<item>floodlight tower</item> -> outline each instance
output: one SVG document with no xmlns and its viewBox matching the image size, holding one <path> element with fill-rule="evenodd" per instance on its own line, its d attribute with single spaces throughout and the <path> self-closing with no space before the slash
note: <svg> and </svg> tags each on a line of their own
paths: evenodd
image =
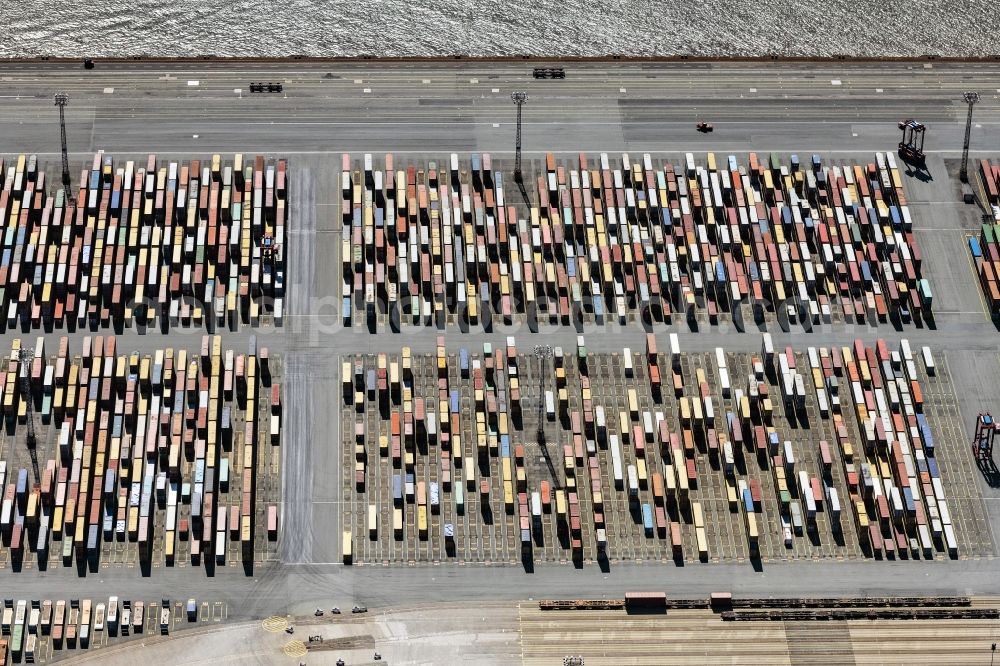
<svg viewBox="0 0 1000 666">
<path fill-rule="evenodd" d="M 34 357 L 34 350 L 30 348 L 21 348 L 18 352 L 19 376 L 19 388 L 22 398 L 26 404 L 26 443 L 31 461 L 36 482 L 40 481 L 36 447 L 37 443 L 34 421 L 34 403 L 31 382 L 31 363 Z"/>
<path fill-rule="evenodd" d="M 960 180 L 964 183 L 968 183 L 968 172 L 967 165 L 970 142 L 973 109 L 974 105 L 980 101 L 980 96 L 978 92 L 971 91 L 963 93 L 963 99 L 968 105 L 967 119 L 964 138 L 962 158 L 960 173 Z"/>
<path fill-rule="evenodd" d="M 511 98 L 517 107 L 516 136 L 516 150 L 514 176 L 516 182 L 520 183 L 522 181 L 521 162 L 521 137 L 522 115 L 522 107 L 528 98 L 526 93 L 522 91 L 516 91 L 511 94 Z"/>
<path fill-rule="evenodd" d="M 69 96 L 63 92 L 57 92 L 54 97 L 54 103 L 59 108 L 61 139 L 62 171 L 62 181 L 67 206 L 72 199 L 70 192 L 70 178 L 66 130 L 64 112 L 64 108 L 68 104 Z"/>
<path fill-rule="evenodd" d="M 34 426 L 33 413 L 34 402 L 32 398 L 31 379 L 31 364 L 34 354 L 32 349 L 28 348 L 21 348 L 18 353 L 20 391 L 26 403 L 27 421 L 27 444 L 29 449 L 34 449 L 36 442 L 36 438 Z"/>
<path fill-rule="evenodd" d="M 539 377 L 539 397 L 538 418 L 537 435 L 539 442 L 544 441 L 544 412 L 545 408 L 544 401 L 544 391 L 547 360 L 551 358 L 553 353 L 552 347 L 548 345 L 535 345 L 533 349 L 533 354 L 540 364 Z"/>
</svg>

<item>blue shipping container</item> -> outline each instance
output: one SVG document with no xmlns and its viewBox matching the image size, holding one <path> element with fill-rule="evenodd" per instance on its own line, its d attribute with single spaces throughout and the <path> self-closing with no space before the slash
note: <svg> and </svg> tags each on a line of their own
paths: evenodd
<svg viewBox="0 0 1000 666">
<path fill-rule="evenodd" d="M 642 506 L 643 523 L 646 536 L 652 536 L 653 530 L 653 514 L 651 505 L 645 502 Z"/>
<path fill-rule="evenodd" d="M 974 237 L 969 237 L 968 241 L 970 249 L 974 258 L 981 258 L 981 251 L 980 246 L 978 240 Z"/>
<path fill-rule="evenodd" d="M 937 462 L 935 458 L 928 458 L 927 461 L 930 474 L 932 478 L 940 478 L 939 472 L 939 468 Z"/>
</svg>

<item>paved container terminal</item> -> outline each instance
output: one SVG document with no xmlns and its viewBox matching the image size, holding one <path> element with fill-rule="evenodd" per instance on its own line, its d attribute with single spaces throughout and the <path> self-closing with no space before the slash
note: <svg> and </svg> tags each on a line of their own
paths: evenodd
<svg viewBox="0 0 1000 666">
<path fill-rule="evenodd" d="M 4 362 L 2 389 L 5 428 L 0 438 L 0 485 L 4 486 L 0 567 L 27 574 L 71 566 L 82 575 L 120 566 L 145 576 L 165 567 L 200 567 L 211 576 L 218 566 L 236 566 L 251 576 L 255 565 L 277 558 L 277 507 L 280 501 L 280 438 L 282 361 L 252 344 L 247 354 L 223 350 L 220 336 L 203 336 L 201 351 L 168 348 L 146 356 L 117 347 L 115 336 L 84 336 L 81 349 L 61 338 L 58 348 L 47 353 L 43 344 L 29 351 L 26 340 L 16 339 Z M 29 447 L 29 417 L 38 443 Z"/>
<path fill-rule="evenodd" d="M 658 352 L 654 335 L 644 349 L 610 354 L 588 353 L 582 335 L 575 348 L 538 348 L 522 354 L 511 343 L 450 351 L 440 339 L 436 355 L 401 353 L 342 357 L 345 539 L 351 538 L 351 561 L 370 563 L 455 562 L 688 561 L 816 559 L 977 558 L 992 553 L 982 500 L 975 488 L 975 468 L 962 441 L 949 368 L 937 365 L 930 351 L 915 357 L 907 341 L 891 353 L 886 345 L 775 350 L 768 335 L 760 353 L 681 353 L 672 335 L 669 353 Z"/>
<path fill-rule="evenodd" d="M 537 604 L 523 602 L 518 610 L 525 666 L 556 663 L 565 656 L 582 656 L 585 664 L 622 664 L 635 665 L 756 663 L 788 664 L 988 663 L 993 620 L 877 621 L 859 620 L 812 622 L 749 622 L 723 623 L 709 610 L 672 610 L 665 614 L 634 615 L 619 611 L 574 611 L 558 612 L 539 610 Z"/>
<path fill-rule="evenodd" d="M 122 647 L 137 639 L 144 643 L 187 629 L 206 630 L 219 627 L 229 614 L 226 603 L 193 598 L 181 599 L 143 599 L 123 598 L 113 594 L 96 598 L 4 599 L 2 608 L 4 637 L 0 639 L 0 656 L 17 663 L 50 663 L 94 652 L 98 654 L 110 647 Z"/>
<path fill-rule="evenodd" d="M 783 67 L 778 81 L 771 66 L 698 64 L 698 70 L 655 63 L 572 67 L 565 82 L 534 82 L 523 63 L 430 65 L 407 68 L 340 64 L 266 65 L 110 64 L 82 76 L 60 64 L 10 65 L 0 112 L 4 155 L 37 153 L 50 179 L 58 170 L 51 92 L 67 87 L 71 164 L 88 166 L 96 150 L 141 162 L 149 152 L 174 160 L 242 151 L 289 159 L 289 230 L 285 243 L 289 296 L 285 328 L 278 334 L 260 321 L 273 357 L 284 363 L 282 461 L 289 472 L 282 489 L 280 561 L 259 563 L 250 579 L 240 567 L 218 567 L 213 578 L 161 567 L 148 582 L 128 567 L 109 567 L 81 579 L 74 568 L 51 567 L 43 578 L 32 573 L 4 574 L 4 588 L 16 599 L 57 598 L 68 588 L 94 600 L 112 588 L 136 598 L 153 598 L 150 585 L 168 584 L 179 595 L 225 599 L 236 617 L 263 617 L 289 609 L 304 615 L 318 604 L 397 606 L 402 603 L 573 595 L 582 583 L 596 595 L 619 596 L 628 589 L 644 589 L 652 575 L 674 590 L 702 594 L 721 586 L 767 594 L 876 594 L 882 591 L 997 592 L 992 537 L 998 516 L 964 508 L 982 492 L 991 510 L 997 494 L 975 470 L 965 495 L 951 487 L 970 468 L 950 451 L 966 450 L 974 415 L 997 408 L 995 328 L 983 311 L 976 267 L 959 268 L 953 258 L 968 256 L 966 233 L 980 233 L 979 213 L 961 203 L 956 176 L 964 108 L 956 99 L 956 84 L 990 90 L 996 67 L 986 62 L 972 67 L 931 62 L 836 66 L 805 63 Z M 730 155 L 746 165 L 749 154 L 821 155 L 824 165 L 865 164 L 896 145 L 898 118 L 914 115 L 931 126 L 928 178 L 901 169 L 916 242 L 923 252 L 922 274 L 934 292 L 934 328 L 880 323 L 877 330 L 831 319 L 803 340 L 768 322 L 779 350 L 790 344 L 802 369 L 808 347 L 850 347 L 856 337 L 870 345 L 883 336 L 892 350 L 907 336 L 914 350 L 931 345 L 940 375 L 919 378 L 958 545 L 958 560 L 926 561 L 887 562 L 799 556 L 828 546 L 820 514 L 821 546 L 795 536 L 791 560 L 768 559 L 761 572 L 726 555 L 717 564 L 679 567 L 619 560 L 604 576 L 543 562 L 544 546 L 534 546 L 535 575 L 524 575 L 518 542 L 511 567 L 415 567 L 344 567 L 339 565 L 344 522 L 344 461 L 354 472 L 355 450 L 344 451 L 339 399 L 342 358 L 411 346 L 415 357 L 435 351 L 435 328 L 407 325 L 397 341 L 370 335 L 361 322 L 344 329 L 339 300 L 342 286 L 340 153 L 393 153 L 397 160 L 444 165 L 451 155 L 491 154 L 498 169 L 511 171 L 511 89 L 529 90 L 525 130 L 526 188 L 532 200 L 549 150 L 567 166 L 583 151 L 593 156 L 626 152 L 680 165 L 683 153 Z M 715 347 L 724 346 L 732 367 L 761 348 L 758 336 L 733 334 L 732 325 L 708 326 L 707 317 L 693 336 L 687 321 L 655 325 L 662 354 L 667 333 L 678 331 L 688 366 L 713 369 Z M 589 352 L 609 366 L 626 345 L 641 354 L 646 331 L 632 324 L 587 337 Z M 972 155 L 995 158 L 997 106 L 987 98 L 976 108 Z M 517 334 L 523 356 L 536 344 L 574 348 L 577 331 L 563 325 Z M 462 333 L 454 326 L 448 331 L 447 352 L 503 344 L 505 334 Z M 125 329 L 118 344 L 143 351 L 197 346 Z M 234 90 L 261 78 L 283 79 L 285 95 L 242 97 Z M 761 523 L 777 517 L 763 468 L 745 475 L 762 486 Z M 696 456 L 700 491 L 726 484 Z M 744 508 L 724 521 L 737 544 L 746 532 Z M 534 357 L 524 360 L 523 401 L 531 405 Z M 529 447 L 525 456 L 528 479 L 544 479 L 537 457 Z M 246 350 L 247 332 L 226 333 L 223 348 Z M 628 514 L 626 541 L 642 545 L 647 537 Z M 697 136 L 692 123 L 709 114 L 717 133 Z M 559 421 L 545 427 L 549 442 L 566 431 Z M 814 479 L 816 458 L 797 461 Z M 502 480 L 491 487 L 491 501 L 503 492 Z M 311 299 L 323 295 L 337 300 L 335 307 Z M 580 529 L 593 529 L 593 517 L 584 515 Z M 523 414 L 527 429 L 533 428 L 530 406 Z M 835 488 L 847 483 L 833 470 Z M 685 532 L 684 553 L 695 547 Z M 605 398 L 595 381 L 595 401 Z M 51 350 L 58 337 L 45 334 Z"/>
<path fill-rule="evenodd" d="M 262 155 L 245 161 L 241 153 L 226 161 L 219 154 L 205 160 L 160 161 L 152 154 L 143 162 L 117 163 L 101 150 L 79 177 L 79 189 L 50 187 L 56 180 L 41 167 L 35 154 L 0 161 L 0 172 L 6 175 L 0 197 L 0 216 L 5 222 L 0 269 L 0 325 L 8 329 L 85 330 L 139 328 L 203 327 L 209 331 L 283 320 L 284 265 L 280 249 L 285 237 L 287 175 L 285 160 L 266 162 Z"/>
<path fill-rule="evenodd" d="M 491 328 L 494 321 L 557 325 L 689 321 L 716 325 L 722 317 L 743 327 L 773 319 L 810 328 L 830 323 L 920 325 L 933 324 L 931 285 L 921 274 L 922 257 L 894 154 L 879 153 L 867 164 L 833 160 L 832 166 L 819 155 L 749 155 L 747 162 L 709 152 L 703 161 L 688 152 L 681 164 L 644 155 L 592 156 L 582 153 L 574 160 L 562 160 L 549 153 L 531 186 L 530 210 L 525 211 L 509 171 L 496 167 L 490 154 L 451 155 L 449 162 L 422 162 L 385 155 L 383 168 L 367 153 L 361 163 L 344 154 L 341 177 L 343 228 L 343 319 L 381 329 L 405 324 Z"/>
</svg>

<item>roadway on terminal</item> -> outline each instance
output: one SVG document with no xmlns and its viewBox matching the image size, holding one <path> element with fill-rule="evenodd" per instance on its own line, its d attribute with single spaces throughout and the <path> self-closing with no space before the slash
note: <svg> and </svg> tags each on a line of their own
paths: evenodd
<svg viewBox="0 0 1000 666">
<path fill-rule="evenodd" d="M 289 158 L 293 172 L 289 190 L 290 224 L 285 249 L 290 293 L 285 327 L 224 332 L 223 347 L 244 351 L 251 336 L 285 358 L 282 541 L 282 564 L 259 565 L 250 579 L 237 567 L 219 567 L 213 579 L 187 569 L 157 569 L 145 580 L 134 569 L 107 568 L 78 580 L 74 568 L 4 576 L 5 597 L 28 598 L 99 595 L 200 597 L 227 601 L 235 617 L 253 617 L 335 603 L 377 605 L 551 596 L 619 596 L 627 589 L 659 587 L 675 595 L 702 595 L 720 588 L 753 595 L 795 595 L 1000 593 L 1000 559 L 937 562 L 768 562 L 760 573 L 745 565 L 614 564 L 611 569 L 538 566 L 532 576 L 517 566 L 338 566 L 341 504 L 339 397 L 340 354 L 432 350 L 440 330 L 414 327 L 371 335 L 364 326 L 342 327 L 339 306 L 339 153 L 392 152 L 404 160 L 445 159 L 449 153 L 492 152 L 500 166 L 509 162 L 513 137 L 511 90 L 526 89 L 531 97 L 525 109 L 526 172 L 539 169 L 545 152 L 667 152 L 821 152 L 833 159 L 872 159 L 872 152 L 895 148 L 898 118 L 913 116 L 929 124 L 931 182 L 906 179 L 927 274 L 935 291 L 936 329 L 823 325 L 813 332 L 771 330 L 777 344 L 805 347 L 907 337 L 914 346 L 928 345 L 949 364 L 965 424 L 983 409 L 1000 409 L 998 331 L 982 310 L 974 274 L 964 258 L 964 235 L 976 227 L 975 209 L 959 204 L 955 173 L 965 111 L 960 92 L 969 87 L 982 93 L 973 132 L 974 156 L 1000 153 L 999 64 L 784 65 L 738 64 L 568 64 L 566 81 L 533 81 L 530 64 L 380 65 L 353 64 L 156 66 L 104 65 L 89 73 L 66 65 L 0 64 L 0 153 L 37 152 L 51 178 L 58 173 L 58 124 L 50 95 L 57 89 L 69 91 L 68 131 L 74 169 L 85 168 L 94 150 L 105 149 L 118 160 L 154 154 L 178 160 L 239 152 Z M 475 326 L 468 335 L 451 326 L 444 334 L 449 348 L 481 346 L 513 334 L 525 349 L 537 343 L 574 347 L 578 330 L 570 328 L 497 327 L 490 334 Z M 653 329 L 659 336 L 678 331 L 683 351 L 759 349 L 759 330 L 750 322 L 742 335 L 729 323 L 692 332 L 683 321 Z M 583 330 L 590 350 L 642 349 L 646 330 L 634 323 Z M 165 346 L 197 348 L 202 331 L 138 334 L 130 329 L 121 334 L 120 349 L 147 352 Z M 995 543 L 1000 532 L 1000 492 L 982 486 Z M 249 95 L 246 86 L 256 80 L 284 82 L 284 95 Z M 715 135 L 701 136 L 692 127 L 701 118 L 716 123 Z M 0 347 L 7 348 L 13 336 L 35 338 L 37 332 L 0 334 Z"/>
<path fill-rule="evenodd" d="M 5 152 L 57 152 L 58 141 L 51 98 L 56 89 L 70 93 L 68 113 L 70 149 L 79 154 L 101 148 L 114 153 L 267 151 L 290 155 L 349 151 L 386 152 L 511 151 L 514 89 L 528 91 L 523 142 L 528 152 L 587 151 L 740 150 L 869 150 L 875 145 L 895 145 L 899 118 L 915 117 L 930 125 L 928 148 L 953 151 L 961 145 L 964 89 L 977 89 L 983 96 L 972 141 L 979 150 L 1000 148 L 1000 136 L 988 129 L 1000 122 L 997 82 L 1000 65 L 935 63 L 864 65 L 660 64 L 599 65 L 568 63 L 566 80 L 533 80 L 531 65 L 467 63 L 453 65 L 315 64 L 271 66 L 236 63 L 229 67 L 169 64 L 158 67 L 101 66 L 89 72 L 68 65 L 0 64 L 0 127 Z M 282 81 L 283 94 L 250 94 L 250 81 Z M 693 130 L 698 119 L 716 123 L 716 134 L 702 137 Z"/>
</svg>

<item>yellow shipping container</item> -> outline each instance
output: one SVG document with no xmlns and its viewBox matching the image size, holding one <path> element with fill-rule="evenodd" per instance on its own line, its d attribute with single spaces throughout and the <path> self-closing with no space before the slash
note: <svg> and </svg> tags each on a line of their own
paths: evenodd
<svg viewBox="0 0 1000 666">
<path fill-rule="evenodd" d="M 740 399 L 740 414 L 741 418 L 745 419 L 749 419 L 751 415 L 750 405 L 748 397 L 744 395 Z"/>
<path fill-rule="evenodd" d="M 403 510 L 398 507 L 393 507 L 393 529 L 396 540 L 400 540 L 402 538 L 403 528 Z"/>
<path fill-rule="evenodd" d="M 696 541 L 700 557 L 708 557 L 708 551 L 706 533 L 704 528 L 696 528 Z"/>
<path fill-rule="evenodd" d="M 704 528 L 704 519 L 703 515 L 702 506 L 700 502 L 692 502 L 692 511 L 694 523 L 697 529 L 698 527 Z"/>
<path fill-rule="evenodd" d="M 869 521 L 866 508 L 863 501 L 857 501 L 855 504 L 855 511 L 858 518 L 858 524 L 861 529 L 867 529 L 869 526 Z"/>
<path fill-rule="evenodd" d="M 52 527 L 53 533 L 61 533 L 64 522 L 64 507 L 56 506 L 54 509 L 51 523 Z"/>
<path fill-rule="evenodd" d="M 353 554 L 352 534 L 350 530 L 345 530 L 343 533 L 342 549 L 343 555 L 343 564 L 352 564 Z"/>
<path fill-rule="evenodd" d="M 421 540 L 426 540 L 428 531 L 427 514 L 427 508 L 424 504 L 417 507 L 418 511 L 418 530 Z"/>
<path fill-rule="evenodd" d="M 477 292 L 474 289 L 471 283 L 467 282 L 467 293 L 472 295 L 467 301 L 467 310 L 469 319 L 474 321 L 478 316 L 478 298 L 474 296 Z M 533 301 L 533 296 L 530 296 L 529 302 Z"/>
</svg>

